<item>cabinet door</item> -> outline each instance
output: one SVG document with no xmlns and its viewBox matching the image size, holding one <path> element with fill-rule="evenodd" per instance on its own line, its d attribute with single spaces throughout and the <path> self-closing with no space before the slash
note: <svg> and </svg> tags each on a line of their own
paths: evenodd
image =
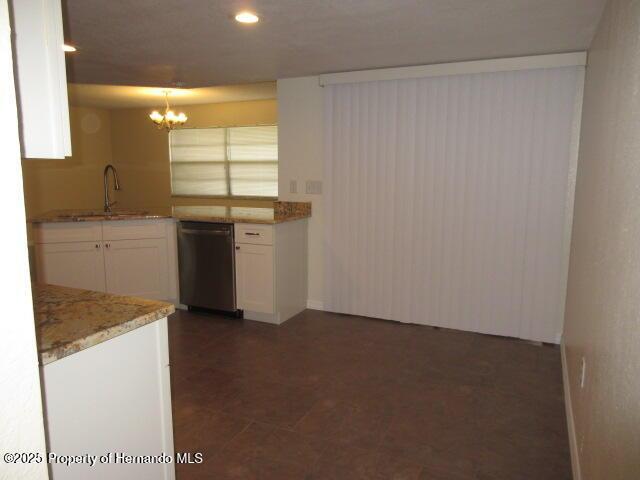
<svg viewBox="0 0 640 480">
<path fill-rule="evenodd" d="M 61 0 L 19 0 L 12 2 L 15 38 L 16 80 L 20 94 L 18 99 L 21 117 L 21 136 L 24 158 L 63 158 L 71 155 L 71 147 L 65 59 L 62 47 L 64 42 Z"/>
<path fill-rule="evenodd" d="M 236 284 L 237 304 L 239 309 L 247 310 L 264 313 L 274 313 L 274 280 L 273 247 L 262 245 L 236 244 Z"/>
<path fill-rule="evenodd" d="M 36 274 L 38 282 L 97 291 L 105 291 L 105 270 L 103 254 L 103 245 L 99 242 L 69 242 L 68 243 L 36 244 Z"/>
<path fill-rule="evenodd" d="M 139 240 L 117 240 L 104 242 L 104 249 L 106 280 L 106 291 L 110 293 L 160 300 L 165 300 L 169 298 L 168 287 L 169 280 L 167 256 L 167 246 L 166 239 L 141 239 Z"/>
</svg>

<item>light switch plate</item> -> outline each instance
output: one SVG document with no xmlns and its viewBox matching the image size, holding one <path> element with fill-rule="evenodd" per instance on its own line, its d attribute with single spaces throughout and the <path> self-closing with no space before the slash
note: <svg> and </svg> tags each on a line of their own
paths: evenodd
<svg viewBox="0 0 640 480">
<path fill-rule="evenodd" d="M 297 193 L 297 181 L 295 180 L 290 180 L 290 193 Z"/>
<path fill-rule="evenodd" d="M 306 183 L 306 187 L 305 192 L 308 194 L 322 194 L 322 181 L 318 180 L 307 180 Z"/>
</svg>

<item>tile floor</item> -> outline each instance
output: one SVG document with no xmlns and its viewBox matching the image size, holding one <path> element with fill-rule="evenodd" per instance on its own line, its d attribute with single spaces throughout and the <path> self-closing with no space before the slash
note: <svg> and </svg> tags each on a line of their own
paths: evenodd
<svg viewBox="0 0 640 480">
<path fill-rule="evenodd" d="M 178 465 L 177 480 L 222 479 L 317 479 L 528 480 L 562 480 L 571 478 L 562 389 L 560 353 L 557 347 L 533 345 L 510 339 L 307 310 L 279 327 L 214 315 L 178 312 L 170 317 L 170 346 L 175 443 L 176 451 L 203 452 L 205 461 L 199 465 Z"/>
</svg>

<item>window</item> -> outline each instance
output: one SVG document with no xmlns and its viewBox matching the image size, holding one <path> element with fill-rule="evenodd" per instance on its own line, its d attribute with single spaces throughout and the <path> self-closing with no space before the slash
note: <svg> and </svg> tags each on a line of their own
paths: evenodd
<svg viewBox="0 0 640 480">
<path fill-rule="evenodd" d="M 277 197 L 278 192 L 277 177 L 278 162 L 277 125 L 263 126 L 231 127 L 221 128 L 193 128 L 172 130 L 169 134 L 172 195 L 199 196 L 238 196 Z"/>
</svg>

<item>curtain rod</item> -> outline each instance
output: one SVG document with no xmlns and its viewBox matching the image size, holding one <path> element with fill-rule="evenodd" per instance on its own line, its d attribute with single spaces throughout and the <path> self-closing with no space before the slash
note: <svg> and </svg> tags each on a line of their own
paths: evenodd
<svg viewBox="0 0 640 480">
<path fill-rule="evenodd" d="M 339 84 L 389 80 L 408 79 L 450 75 L 463 74 L 486 73 L 572 66 L 586 66 L 587 53 L 582 51 L 567 53 L 517 57 L 458 62 L 391 68 L 325 74 L 318 76 L 320 86 Z"/>
</svg>

